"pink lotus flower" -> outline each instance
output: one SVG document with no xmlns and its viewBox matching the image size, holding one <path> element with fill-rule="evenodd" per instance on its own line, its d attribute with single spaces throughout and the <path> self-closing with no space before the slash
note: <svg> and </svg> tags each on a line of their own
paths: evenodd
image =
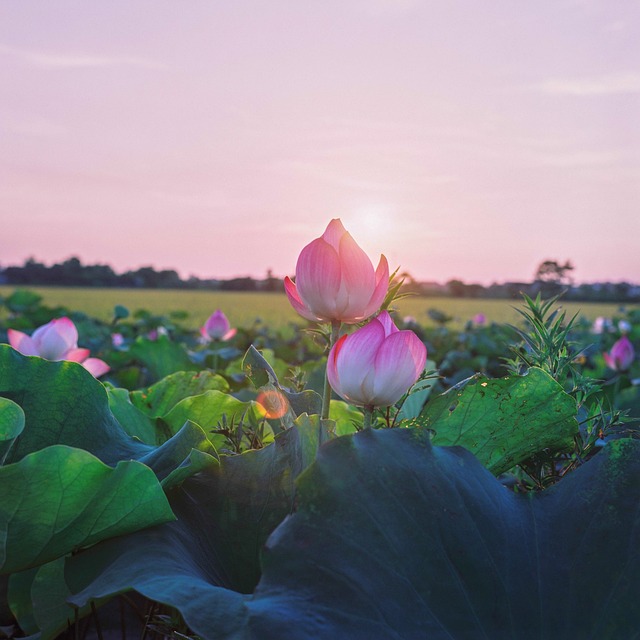
<svg viewBox="0 0 640 640">
<path fill-rule="evenodd" d="M 295 283 L 287 276 L 284 281 L 286 294 L 297 313 L 309 320 L 319 322 L 329 322 L 336 321 L 353 324 L 365 320 L 378 310 L 385 298 L 388 288 L 389 270 L 386 258 L 382 255 L 375 273 L 370 260 L 345 229 L 339 219 L 333 219 L 321 237 L 316 239 L 302 249 L 297 262 Z"/>
<path fill-rule="evenodd" d="M 330 352 L 327 365 L 327 376 L 332 388 L 341 396 L 352 404 L 366 407 L 394 405 L 416 381 L 424 369 L 427 353 L 424 343 L 410 330 L 398 330 L 387 312 L 384 311 L 366 325 L 352 334 L 341 337 Z"/>
<path fill-rule="evenodd" d="M 110 368 L 105 362 L 97 358 L 89 358 L 90 350 L 77 347 L 78 333 L 73 322 L 67 316 L 59 319 L 54 319 L 35 330 L 31 336 L 13 329 L 8 329 L 8 336 L 10 345 L 24 355 L 33 356 L 39 356 L 52 361 L 68 360 L 80 363 L 86 369 L 96 377 L 105 374 Z"/>
<path fill-rule="evenodd" d="M 232 338 L 238 330 L 234 328 L 230 328 L 230 324 L 224 313 L 220 310 L 216 310 L 207 320 L 204 325 L 200 330 L 200 332 L 205 341 L 216 340 L 226 341 Z"/>
<path fill-rule="evenodd" d="M 610 368 L 616 371 L 624 371 L 628 369 L 633 361 L 635 356 L 634 348 L 628 337 L 624 335 L 616 341 L 609 352 L 604 352 L 603 355 L 606 365 Z"/>
<path fill-rule="evenodd" d="M 486 317 L 484 313 L 479 313 L 475 315 L 474 316 L 472 320 L 473 324 L 477 326 L 481 326 L 485 325 L 486 321 Z"/>
</svg>

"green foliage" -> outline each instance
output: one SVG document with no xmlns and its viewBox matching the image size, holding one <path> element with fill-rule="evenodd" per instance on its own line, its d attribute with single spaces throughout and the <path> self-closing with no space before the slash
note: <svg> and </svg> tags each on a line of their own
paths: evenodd
<svg viewBox="0 0 640 640">
<path fill-rule="evenodd" d="M 130 392 L 131 403 L 150 417 L 155 418 L 165 415 L 179 402 L 189 397 L 201 394 L 208 391 L 216 391 L 225 392 L 229 391 L 229 385 L 224 378 L 208 371 L 191 372 L 179 371 L 165 377 L 157 383 L 145 389 Z"/>
<path fill-rule="evenodd" d="M 542 449 L 528 460 L 521 463 L 520 481 L 524 487 L 544 488 L 581 464 L 597 451 L 597 445 L 602 444 L 603 438 L 620 432 L 627 419 L 625 415 L 613 408 L 613 398 L 607 398 L 601 381 L 583 373 L 578 366 L 590 349 L 590 345 L 578 346 L 572 336 L 576 321 L 576 315 L 566 322 L 566 313 L 557 307 L 558 297 L 543 301 L 540 295 L 534 300 L 525 295 L 526 308 L 518 311 L 525 320 L 525 326 L 522 330 L 514 326 L 510 327 L 522 340 L 522 344 L 510 346 L 515 358 L 505 360 L 510 371 L 516 373 L 529 367 L 539 367 L 560 383 L 575 400 L 580 427 L 571 451 L 559 454 L 553 449 Z M 629 430 L 628 435 L 638 435 L 637 430 Z"/>
<path fill-rule="evenodd" d="M 77 322 L 81 343 L 113 367 L 100 383 L 78 364 L 24 356 L 0 345 L 0 560 L 7 574 L 0 579 L 0 624 L 18 623 L 22 633 L 53 640 L 63 633 L 78 634 L 91 621 L 110 634 L 119 633 L 114 597 L 149 598 L 148 624 L 176 637 L 227 638 L 387 638 L 410 637 L 627 638 L 640 623 L 632 597 L 638 590 L 638 520 L 640 443 L 618 438 L 633 432 L 620 410 L 637 406 L 638 362 L 627 375 L 605 369 L 601 354 L 618 336 L 614 333 L 595 336 L 581 319 L 568 322 L 556 304 L 525 298 L 524 326 L 511 330 L 496 324 L 461 326 L 455 307 L 445 308 L 440 326 L 405 321 L 429 347 L 429 369 L 404 401 L 377 416 L 373 429 L 363 429 L 363 412 L 339 400 L 331 400 L 328 420 L 319 419 L 325 346 L 294 325 L 274 329 L 259 320 L 240 328 L 229 344 L 204 344 L 196 330 L 180 324 L 186 314 L 150 311 L 124 316 L 111 308 L 103 321 L 65 310 Z M 10 326 L 31 330 L 55 311 L 38 302 L 9 313 Z M 628 313 L 630 339 L 638 344 L 640 317 Z M 113 348 L 110 335 L 116 321 L 124 342 Z M 514 349 L 505 378 L 505 356 Z M 158 340 L 147 337 L 160 328 Z"/>
<path fill-rule="evenodd" d="M 527 496 L 510 493 L 464 449 L 432 447 L 424 431 L 407 429 L 370 431 L 337 439 L 321 449 L 317 461 L 298 479 L 296 513 L 282 523 L 268 540 L 261 581 L 251 597 L 219 587 L 230 576 L 215 565 L 221 556 L 210 548 L 220 536 L 205 535 L 197 526 L 179 536 L 178 531 L 194 518 L 173 504 L 180 520 L 130 537 L 121 549 L 109 541 L 73 558 L 68 570 L 71 581 L 91 581 L 72 601 L 79 605 L 131 586 L 147 596 L 177 607 L 193 631 L 203 638 L 317 639 L 342 637 L 409 638 L 493 637 L 544 638 L 586 637 L 627 638 L 640 625 L 640 614 L 634 603 L 640 583 L 640 556 L 627 554 L 639 541 L 640 443 L 622 440 L 544 494 Z M 192 506 L 203 492 L 212 495 L 208 480 L 194 479 L 186 487 Z M 191 483 L 204 483 L 200 495 Z M 613 535 L 621 544 L 609 545 Z M 606 543 L 607 554 L 597 552 Z M 244 456 L 266 455 L 255 451 Z"/>
<path fill-rule="evenodd" d="M 260 552 L 269 535 L 295 507 L 295 478 L 314 461 L 322 436 L 319 420 L 301 417 L 294 427 L 278 435 L 272 445 L 258 451 L 248 451 L 238 456 L 221 456 L 221 467 L 191 478 L 168 496 L 178 521 L 136 533 L 121 541 L 108 541 L 73 557 L 68 563 L 67 576 L 77 594 L 73 599 L 74 604 L 83 605 L 93 598 L 102 597 L 132 588 L 150 598 L 176 607 L 192 627 L 207 637 L 225 637 L 225 629 L 232 629 L 244 615 L 244 606 L 238 592 L 251 593 L 260 577 Z"/>
<path fill-rule="evenodd" d="M 517 309 L 527 323 L 524 330 L 511 325 L 511 327 L 525 343 L 525 349 L 513 349 L 517 360 L 509 362 L 511 370 L 518 370 L 517 359 L 527 367 L 539 367 L 547 372 L 557 380 L 562 378 L 570 372 L 572 363 L 579 353 L 575 353 L 569 340 L 569 334 L 576 319 L 576 314 L 566 323 L 566 312 L 561 312 L 559 308 L 554 308 L 558 300 L 559 296 L 543 301 L 540 295 L 534 300 L 525 294 L 523 297 L 527 306 L 525 310 Z"/>
<path fill-rule="evenodd" d="M 573 447 L 574 437 L 578 432 L 575 402 L 552 377 L 540 369 L 532 368 L 523 376 L 512 376 L 500 379 L 489 379 L 479 375 L 429 401 L 415 422 L 432 431 L 434 443 L 440 446 L 461 445 L 470 451 L 495 475 L 502 474 L 541 450 L 566 451 Z"/>
<path fill-rule="evenodd" d="M 42 300 L 42 296 L 30 290 L 21 289 L 17 289 L 3 301 L 5 306 L 13 313 L 27 313 L 33 311 L 38 307 Z"/>
<path fill-rule="evenodd" d="M 25 424 L 25 417 L 21 407 L 8 399 L 0 397 L 0 441 L 6 441 L 15 439 L 23 431 Z"/>
<path fill-rule="evenodd" d="M 152 471 L 147 466 L 134 461 L 122 461 L 112 469 L 85 451 L 58 445 L 29 454 L 17 463 L 0 468 L 0 482 L 3 488 L 0 530 L 4 533 L 0 540 L 0 573 L 11 573 L 49 562 L 83 546 L 87 546 L 104 539 L 170 520 L 174 517 Z"/>
<path fill-rule="evenodd" d="M 640 626 L 640 611 L 635 604 L 640 583 L 640 555 L 633 552 L 640 542 L 640 442 L 623 441 L 610 445 L 603 453 L 544 494 L 523 496 L 506 491 L 471 455 L 461 449 L 432 447 L 426 434 L 410 430 L 368 431 L 329 442 L 315 464 L 299 479 L 297 513 L 281 525 L 269 541 L 260 585 L 249 601 L 251 637 L 265 639 L 400 638 L 631 638 Z M 620 544 L 609 544 L 612 535 Z"/>
</svg>

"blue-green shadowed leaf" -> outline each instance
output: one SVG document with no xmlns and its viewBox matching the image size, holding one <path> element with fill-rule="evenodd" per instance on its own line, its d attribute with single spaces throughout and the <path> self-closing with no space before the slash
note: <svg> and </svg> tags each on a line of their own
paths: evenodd
<svg viewBox="0 0 640 640">
<path fill-rule="evenodd" d="M 314 461 L 319 441 L 325 438 L 318 417 L 301 416 L 295 426 L 277 435 L 274 443 L 263 449 L 229 457 L 221 456 L 220 468 L 208 470 L 187 480 L 176 490 L 169 492 L 171 505 L 177 517 L 177 522 L 140 531 L 123 539 L 106 541 L 71 558 L 68 564 L 67 577 L 79 592 L 72 600 L 78 604 L 86 604 L 90 599 L 134 589 L 148 597 L 177 607 L 196 632 L 209 629 L 207 637 L 226 638 L 244 618 L 247 608 L 238 592 L 251 593 L 260 577 L 259 557 L 267 537 L 294 508 L 294 479 Z"/>
<path fill-rule="evenodd" d="M 371 430 L 331 441 L 320 450 L 317 462 L 298 479 L 298 511 L 284 522 L 269 539 L 261 582 L 247 604 L 251 612 L 248 637 L 257 640 L 332 640 L 336 638 L 374 638 L 378 640 L 478 638 L 501 640 L 629 639 L 637 637 L 640 621 L 637 599 L 640 586 L 640 441 L 618 441 L 543 494 L 518 495 L 506 489 L 465 449 L 432 447 L 425 433 L 411 430 Z M 214 638 L 213 629 L 203 637 Z"/>
<path fill-rule="evenodd" d="M 71 594 L 64 579 L 64 557 L 40 566 L 10 575 L 9 585 L 9 600 L 11 608 L 20 627 L 27 634 L 38 634 L 42 640 L 54 640 L 78 619 L 84 617 L 90 610 L 90 604 L 77 611 L 65 601 Z"/>
<path fill-rule="evenodd" d="M 242 367 L 247 377 L 252 383 L 254 387 L 262 392 L 262 397 L 267 403 L 272 398 L 285 410 L 276 412 L 283 428 L 291 428 L 297 416 L 304 414 L 320 414 L 322 407 L 322 397 L 314 391 L 308 390 L 300 392 L 293 392 L 282 386 L 274 369 L 268 361 L 264 353 L 259 352 L 252 344 L 243 358 Z M 266 350 L 273 362 L 278 362 L 270 351 Z M 270 407 L 266 407 L 268 412 Z"/>
<path fill-rule="evenodd" d="M 233 562 L 213 540 L 239 545 L 229 533 L 251 512 L 219 511 L 217 507 L 198 517 L 190 507 L 216 487 L 199 476 L 182 485 L 190 499 L 178 499 L 174 505 L 179 521 L 132 535 L 120 550 L 110 540 L 71 559 L 68 573 L 90 582 L 72 600 L 77 604 L 132 587 L 151 598 L 178 607 L 193 631 L 205 640 L 333 640 L 343 638 L 389 640 L 487 638 L 494 640 L 563 640 L 570 638 L 625 640 L 636 637 L 640 622 L 637 597 L 640 581 L 640 513 L 640 442 L 618 441 L 550 489 L 540 494 L 518 495 L 505 488 L 467 451 L 458 447 L 433 447 L 424 429 L 369 430 L 330 441 L 322 447 L 315 462 L 298 478 L 297 510 L 276 529 L 267 542 L 262 577 L 253 595 L 243 596 L 221 586 L 237 588 L 220 559 Z M 261 511 L 264 501 L 253 502 L 245 489 L 246 497 Z M 216 491 L 208 504 L 217 504 Z"/>
</svg>

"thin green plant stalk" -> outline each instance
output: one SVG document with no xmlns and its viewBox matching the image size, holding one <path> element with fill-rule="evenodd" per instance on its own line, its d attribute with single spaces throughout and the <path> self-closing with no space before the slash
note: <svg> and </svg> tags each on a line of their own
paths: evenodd
<svg viewBox="0 0 640 640">
<path fill-rule="evenodd" d="M 363 407 L 364 416 L 363 429 L 369 429 L 372 425 L 372 421 L 374 409 L 374 405 L 368 405 Z"/>
<path fill-rule="evenodd" d="M 329 383 L 327 374 L 325 368 L 325 375 L 322 410 L 321 417 L 324 421 L 329 418 L 330 403 L 332 390 L 330 383 Z M 340 321 L 333 320 L 331 326 L 331 331 L 329 345 L 329 352 L 336 342 L 339 336 L 341 324 Z"/>
</svg>

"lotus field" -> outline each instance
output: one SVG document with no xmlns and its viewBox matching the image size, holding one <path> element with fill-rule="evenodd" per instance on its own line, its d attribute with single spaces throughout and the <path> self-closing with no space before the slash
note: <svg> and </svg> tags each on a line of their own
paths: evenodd
<svg viewBox="0 0 640 640">
<path fill-rule="evenodd" d="M 0 637 L 77 638 L 182 638 L 263 640 L 626 639 L 640 638 L 640 362 L 640 311 L 632 310 L 592 322 L 564 312 L 561 299 L 522 298 L 515 325 L 492 323 L 478 313 L 461 329 L 450 329 L 442 316 L 431 327 L 395 312 L 401 287 L 382 255 L 375 266 L 337 219 L 331 221 L 322 235 L 301 248 L 293 279 L 284 280 L 286 294 L 299 319 L 296 327 L 230 326 L 228 309 L 214 309 L 199 328 L 185 326 L 181 314 L 161 316 L 117 306 L 108 322 L 71 309 L 44 306 L 39 295 L 20 289 L 3 298 L 0 359 Z"/>
</svg>

